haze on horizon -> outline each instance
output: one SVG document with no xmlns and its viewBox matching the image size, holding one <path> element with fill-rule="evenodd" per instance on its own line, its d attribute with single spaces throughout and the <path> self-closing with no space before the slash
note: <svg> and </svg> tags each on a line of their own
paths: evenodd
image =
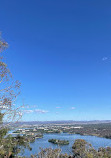
<svg viewBox="0 0 111 158">
<path fill-rule="evenodd" d="M 21 93 L 17 101 L 17 105 L 27 104 L 23 109 L 22 107 L 23 115 L 22 121 L 39 121 L 62 120 L 111 120 L 111 113 L 110 115 L 111 107 L 111 1 L 97 0 L 92 1 L 86 0 L 69 0 L 71 1 L 63 0 L 40 0 L 42 1 L 35 0 L 31 1 L 27 0 L 3 0 L 0 5 L 0 30 L 2 33 L 2 37 L 9 43 L 9 47 L 4 55 L 5 55 L 5 59 L 15 79 L 19 79 L 22 84 L 21 89 Z"/>
</svg>

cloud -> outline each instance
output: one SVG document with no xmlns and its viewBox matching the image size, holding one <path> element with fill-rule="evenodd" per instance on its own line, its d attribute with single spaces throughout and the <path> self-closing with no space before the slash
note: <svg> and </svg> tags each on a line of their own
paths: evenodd
<svg viewBox="0 0 111 158">
<path fill-rule="evenodd" d="M 60 109 L 62 107 L 57 107 L 55 108 Z"/>
<path fill-rule="evenodd" d="M 38 109 L 36 109 L 35 112 L 40 113 L 48 113 L 49 111 Z"/>
<path fill-rule="evenodd" d="M 104 57 L 103 56 L 102 61 L 108 60 L 108 57 Z"/>
<path fill-rule="evenodd" d="M 76 109 L 74 108 L 76 107 L 71 107 L 72 110 Z"/>
<path fill-rule="evenodd" d="M 40 109 L 37 109 L 33 110 L 24 110 L 21 112 L 26 113 L 33 113 L 34 112 L 39 113 L 43 114 L 41 113 L 48 113 L 48 111 Z"/>
<path fill-rule="evenodd" d="M 26 108 L 37 108 L 39 106 L 35 105 L 26 105 Z"/>
<path fill-rule="evenodd" d="M 27 109 L 37 108 L 39 106 L 35 105 L 32 105 L 24 104 L 20 107 Z"/>
<path fill-rule="evenodd" d="M 35 111 L 31 110 L 25 110 L 22 112 L 27 113 L 33 113 Z"/>
</svg>

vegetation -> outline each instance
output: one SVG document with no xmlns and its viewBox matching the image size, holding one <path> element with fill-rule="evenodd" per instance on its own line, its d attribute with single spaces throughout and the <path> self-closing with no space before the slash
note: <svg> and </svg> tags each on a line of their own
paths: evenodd
<svg viewBox="0 0 111 158">
<path fill-rule="evenodd" d="M 94 149 L 91 144 L 87 143 L 86 141 L 82 139 L 78 139 L 78 141 L 77 139 L 72 147 L 73 151 L 73 158 L 111 158 L 111 147 L 101 148 L 100 148 L 97 150 Z"/>
<path fill-rule="evenodd" d="M 69 143 L 69 141 L 67 140 L 63 140 L 53 139 L 49 139 L 48 141 L 54 144 L 63 145 L 68 145 Z"/>
<path fill-rule="evenodd" d="M 39 154 L 35 155 L 31 155 L 31 158 L 72 158 L 68 156 L 70 155 L 66 154 L 61 154 L 61 149 L 55 149 L 47 148 L 45 149 L 41 149 L 41 152 Z"/>
<path fill-rule="evenodd" d="M 65 130 L 62 126 L 63 129 L 61 130 L 65 133 L 76 134 L 85 135 L 89 135 L 101 137 L 107 138 L 111 139 L 111 123 L 100 123 L 102 124 L 98 123 L 100 124 L 81 124 L 77 125 L 76 126 L 80 126 L 82 128 L 72 128 L 76 125 L 71 125 L 65 126 L 69 128 L 65 128 Z"/>
<path fill-rule="evenodd" d="M 7 135 L 9 122 L 16 121 L 21 117 L 21 113 L 18 107 L 15 106 L 16 99 L 20 92 L 19 90 L 20 86 L 20 85 L 19 81 L 14 81 L 11 73 L 7 66 L 7 65 L 3 60 L 2 52 L 8 47 L 8 45 L 0 36 L 0 88 L 1 86 L 0 93 L 0 158 L 10 158 L 14 157 L 22 150 L 27 147 L 27 148 L 32 149 L 28 146 L 30 145 L 25 141 L 24 137 L 19 136 L 19 135 L 16 137 L 12 137 L 11 135 Z M 2 122 L 5 121 L 5 123 Z"/>
</svg>

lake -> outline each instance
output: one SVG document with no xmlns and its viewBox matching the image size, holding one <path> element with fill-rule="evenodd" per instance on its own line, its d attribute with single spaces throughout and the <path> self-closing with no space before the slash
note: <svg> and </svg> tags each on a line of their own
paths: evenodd
<svg viewBox="0 0 111 158">
<path fill-rule="evenodd" d="M 62 134 L 44 134 L 44 137 L 39 139 L 36 139 L 34 143 L 30 143 L 31 148 L 32 146 L 32 151 L 30 151 L 26 149 L 25 150 L 24 154 L 23 155 L 27 157 L 31 155 L 32 154 L 36 154 L 40 152 L 40 147 L 43 148 L 51 148 L 56 149 L 54 148 L 59 148 L 59 146 L 55 144 L 53 144 L 47 141 L 50 139 L 54 139 L 69 140 L 69 145 L 60 146 L 61 150 L 62 148 L 62 153 L 66 153 L 71 154 L 72 152 L 72 146 L 75 140 L 78 139 L 83 139 L 92 144 L 92 146 L 96 149 L 100 148 L 98 147 L 103 147 L 110 146 L 111 148 L 111 139 L 102 138 L 94 136 L 83 136 L 76 134 L 60 133 Z"/>
</svg>

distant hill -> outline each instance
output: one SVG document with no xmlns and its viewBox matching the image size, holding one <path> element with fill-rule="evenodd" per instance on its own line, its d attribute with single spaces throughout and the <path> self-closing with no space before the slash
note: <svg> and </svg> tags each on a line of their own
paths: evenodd
<svg viewBox="0 0 111 158">
<path fill-rule="evenodd" d="M 61 121 L 63 120 L 59 121 L 37 121 L 23 122 L 17 122 L 16 125 L 18 124 L 19 125 L 34 125 L 47 124 L 94 124 L 107 123 L 111 123 L 111 120 L 99 120 L 85 121 L 75 121 L 71 120 L 63 121 L 65 120 Z"/>
</svg>

